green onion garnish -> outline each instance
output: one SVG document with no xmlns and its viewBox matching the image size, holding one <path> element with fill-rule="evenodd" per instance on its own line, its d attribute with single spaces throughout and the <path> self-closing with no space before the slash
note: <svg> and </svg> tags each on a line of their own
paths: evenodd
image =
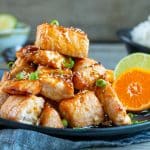
<svg viewBox="0 0 150 150">
<path fill-rule="evenodd" d="M 134 114 L 132 113 L 128 113 L 129 116 L 132 120 L 134 118 Z"/>
<path fill-rule="evenodd" d="M 131 120 L 132 122 L 132 124 L 138 124 L 143 123 L 148 121 L 149 120 L 144 120 L 140 121 L 136 120 Z"/>
<path fill-rule="evenodd" d="M 50 24 L 59 26 L 59 22 L 56 20 L 52 20 L 50 23 Z"/>
<path fill-rule="evenodd" d="M 7 65 L 9 69 L 12 68 L 12 67 L 14 63 L 15 62 L 10 61 L 10 63 L 9 61 Z"/>
<path fill-rule="evenodd" d="M 16 79 L 21 80 L 23 80 L 25 77 L 25 73 L 23 72 L 21 72 L 16 75 Z"/>
<path fill-rule="evenodd" d="M 66 119 L 62 119 L 62 123 L 64 127 L 67 127 L 68 125 L 68 121 Z"/>
<path fill-rule="evenodd" d="M 38 74 L 39 76 L 39 72 L 37 71 L 34 72 L 30 73 L 29 76 L 29 80 L 38 80 L 39 78 Z"/>
<path fill-rule="evenodd" d="M 98 79 L 96 82 L 96 86 L 104 88 L 102 87 L 104 87 L 108 84 L 107 83 L 106 81 L 102 79 Z"/>
<path fill-rule="evenodd" d="M 73 67 L 75 63 L 74 61 L 71 57 L 67 60 L 66 58 L 65 61 L 64 60 L 63 64 L 65 68 L 69 68 L 69 69 L 73 68 Z"/>
<path fill-rule="evenodd" d="M 139 115 L 135 114 L 134 114 L 130 112 L 129 114 L 128 112 L 128 114 L 131 119 L 132 124 L 137 124 L 147 122 L 149 120 L 136 120 L 136 117 Z"/>
</svg>

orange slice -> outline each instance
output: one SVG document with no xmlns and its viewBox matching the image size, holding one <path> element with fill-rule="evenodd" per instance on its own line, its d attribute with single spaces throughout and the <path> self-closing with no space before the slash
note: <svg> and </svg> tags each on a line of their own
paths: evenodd
<svg viewBox="0 0 150 150">
<path fill-rule="evenodd" d="M 123 104 L 126 108 L 127 110 L 134 111 L 139 111 L 143 110 L 148 109 L 150 108 L 150 71 L 143 70 L 143 69 L 134 68 L 125 72 L 121 75 L 120 76 L 114 83 L 114 88 L 118 96 L 118 97 Z"/>
</svg>

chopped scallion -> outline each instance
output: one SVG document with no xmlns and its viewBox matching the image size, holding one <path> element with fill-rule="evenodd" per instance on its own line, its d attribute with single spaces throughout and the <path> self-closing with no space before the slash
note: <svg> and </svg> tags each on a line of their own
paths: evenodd
<svg viewBox="0 0 150 150">
<path fill-rule="evenodd" d="M 67 127 L 68 125 L 68 121 L 66 119 L 62 119 L 62 123 L 64 127 Z"/>
<path fill-rule="evenodd" d="M 50 24 L 59 26 L 59 22 L 56 20 L 52 20 L 50 23 Z"/>
<path fill-rule="evenodd" d="M 16 77 L 17 80 L 23 80 L 25 77 L 25 73 L 23 72 L 21 72 L 17 74 Z"/>
<path fill-rule="evenodd" d="M 132 113 L 128 113 L 129 116 L 132 120 L 134 118 L 134 114 Z"/>
<path fill-rule="evenodd" d="M 29 80 L 38 80 L 39 78 L 38 74 L 39 75 L 38 71 L 36 71 L 29 74 Z"/>
<path fill-rule="evenodd" d="M 69 68 L 69 69 L 73 68 L 75 63 L 73 59 L 70 57 L 67 61 L 67 58 L 63 63 L 63 64 L 65 68 Z"/>
<path fill-rule="evenodd" d="M 15 62 L 10 61 L 7 65 L 9 69 L 12 68 L 12 67 L 14 63 Z"/>
<path fill-rule="evenodd" d="M 96 82 L 96 86 L 104 88 L 102 87 L 104 87 L 108 84 L 107 83 L 106 81 L 102 79 L 98 79 Z"/>
<path fill-rule="evenodd" d="M 140 121 L 136 120 L 132 120 L 132 124 L 138 124 L 143 123 L 148 121 L 149 120 L 144 120 Z"/>
</svg>

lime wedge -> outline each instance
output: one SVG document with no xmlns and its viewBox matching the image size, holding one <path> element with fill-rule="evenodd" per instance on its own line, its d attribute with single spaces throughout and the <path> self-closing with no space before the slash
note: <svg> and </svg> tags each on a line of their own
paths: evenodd
<svg viewBox="0 0 150 150">
<path fill-rule="evenodd" d="M 129 69 L 135 68 L 139 68 L 143 69 L 150 70 L 150 56 L 149 54 L 139 53 L 135 53 L 130 55 L 129 55 L 120 60 L 120 61 L 117 65 L 114 72 L 114 78 L 116 79 L 123 73 Z"/>
<path fill-rule="evenodd" d="M 17 23 L 17 19 L 13 16 L 9 14 L 0 14 L 0 31 L 5 30 L 11 29 L 15 28 L 15 27 Z"/>
</svg>

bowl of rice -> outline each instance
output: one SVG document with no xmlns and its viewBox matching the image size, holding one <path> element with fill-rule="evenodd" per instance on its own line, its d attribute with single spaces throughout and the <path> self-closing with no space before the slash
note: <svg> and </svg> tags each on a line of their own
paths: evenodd
<svg viewBox="0 0 150 150">
<path fill-rule="evenodd" d="M 128 28 L 119 30 L 117 33 L 118 36 L 120 40 L 124 42 L 127 48 L 129 54 L 130 53 L 139 52 L 150 53 L 150 15 L 147 20 L 138 24 L 138 25 L 133 28 Z"/>
</svg>

